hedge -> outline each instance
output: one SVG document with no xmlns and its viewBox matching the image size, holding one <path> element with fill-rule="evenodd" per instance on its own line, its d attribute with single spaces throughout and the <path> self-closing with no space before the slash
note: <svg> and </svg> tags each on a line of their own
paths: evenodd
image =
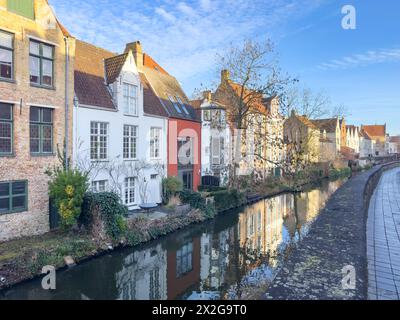
<svg viewBox="0 0 400 320">
<path fill-rule="evenodd" d="M 235 189 L 231 190 L 227 190 L 219 191 L 211 193 L 211 194 L 214 198 L 214 202 L 216 210 L 220 212 L 232 209 L 238 207 L 242 206 L 246 203 L 246 199 L 244 194 L 239 192 Z"/>
</svg>

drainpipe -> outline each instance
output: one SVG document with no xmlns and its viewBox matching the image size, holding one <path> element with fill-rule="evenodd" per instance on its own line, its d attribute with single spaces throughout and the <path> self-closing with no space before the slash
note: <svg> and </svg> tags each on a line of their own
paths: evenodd
<svg viewBox="0 0 400 320">
<path fill-rule="evenodd" d="M 64 36 L 65 48 L 65 140 L 64 161 L 64 165 L 65 169 L 68 169 L 69 165 L 69 111 L 69 50 L 68 37 Z"/>
</svg>

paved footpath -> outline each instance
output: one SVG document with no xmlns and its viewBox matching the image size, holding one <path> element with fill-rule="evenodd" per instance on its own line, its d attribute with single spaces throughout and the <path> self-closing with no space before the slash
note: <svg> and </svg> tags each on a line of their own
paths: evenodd
<svg viewBox="0 0 400 320">
<path fill-rule="evenodd" d="M 377 299 L 381 300 L 396 299 L 400 299 L 400 168 L 397 168 L 384 172 L 376 189 L 371 199 L 370 204 L 367 226 L 367 242 L 368 274 L 369 284 L 368 295 L 369 299 Z"/>
</svg>

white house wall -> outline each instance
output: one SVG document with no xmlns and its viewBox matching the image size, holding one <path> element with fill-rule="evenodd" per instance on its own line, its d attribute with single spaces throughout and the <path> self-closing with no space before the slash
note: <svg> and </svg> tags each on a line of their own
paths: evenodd
<svg viewBox="0 0 400 320">
<path fill-rule="evenodd" d="M 118 111 L 99 109 L 94 107 L 82 106 L 74 106 L 74 115 L 73 128 L 74 140 L 73 152 L 75 164 L 83 169 L 93 167 L 90 174 L 90 182 L 95 181 L 108 180 L 108 187 L 123 194 L 124 196 L 124 184 L 125 178 L 134 177 L 134 172 L 126 172 L 116 175 L 117 179 L 112 179 L 107 171 L 113 166 L 118 166 L 122 164 L 137 163 L 143 160 L 154 167 L 143 170 L 143 174 L 148 182 L 147 199 L 141 199 L 138 181 L 135 181 L 135 201 L 134 205 L 130 205 L 128 209 L 138 209 L 138 205 L 144 202 L 151 203 L 161 203 L 162 199 L 161 194 L 161 181 L 167 170 L 159 170 L 157 164 L 163 164 L 166 169 L 167 151 L 166 152 L 167 141 L 167 119 L 144 115 L 143 110 L 143 88 L 132 56 L 132 60 L 128 57 L 120 76 L 112 86 L 116 98 L 115 103 L 120 106 Z M 92 121 L 97 122 L 104 122 L 108 123 L 108 160 L 96 163 L 90 160 L 90 130 Z M 137 160 L 123 160 L 123 131 L 124 125 L 130 125 L 137 126 L 138 130 L 137 137 Z M 123 96 L 122 83 L 129 83 L 138 87 L 138 116 L 132 116 L 124 115 L 123 108 Z M 150 129 L 154 127 L 161 129 L 160 144 L 160 158 L 156 159 L 150 159 Z M 151 175 L 157 175 L 156 179 L 151 179 Z M 117 191 L 115 188 L 115 184 L 120 185 Z"/>
</svg>

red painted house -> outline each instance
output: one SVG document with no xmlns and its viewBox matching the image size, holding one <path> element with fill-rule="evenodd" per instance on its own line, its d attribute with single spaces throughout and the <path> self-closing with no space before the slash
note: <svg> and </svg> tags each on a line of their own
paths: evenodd
<svg viewBox="0 0 400 320">
<path fill-rule="evenodd" d="M 167 172 L 168 176 L 175 176 L 180 178 L 183 182 L 185 188 L 196 190 L 201 183 L 201 120 L 194 108 L 190 105 L 187 97 L 176 78 L 171 75 L 147 54 L 143 52 L 140 42 L 135 42 L 128 45 L 133 52 L 139 71 L 143 73 L 151 88 L 151 93 L 155 96 L 151 100 L 155 107 L 159 107 L 163 108 L 168 118 L 168 141 L 167 145 L 168 161 Z M 149 102 L 151 97 L 147 97 Z"/>
</svg>

